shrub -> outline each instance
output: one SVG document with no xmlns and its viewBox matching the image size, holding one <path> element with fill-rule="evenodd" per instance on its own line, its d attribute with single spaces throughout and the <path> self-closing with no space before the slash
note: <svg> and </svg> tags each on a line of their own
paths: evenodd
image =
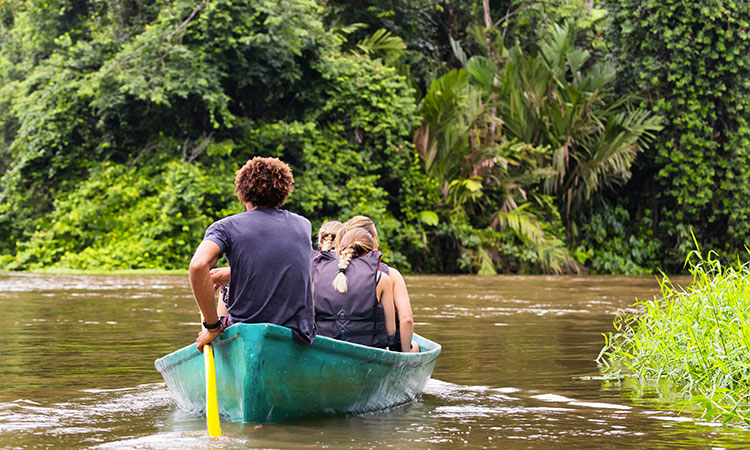
<svg viewBox="0 0 750 450">
<path fill-rule="evenodd" d="M 660 281 L 661 298 L 639 304 L 641 310 L 639 314 L 618 318 L 615 322 L 615 333 L 605 334 L 605 345 L 598 358 L 605 372 L 614 376 L 635 377 L 644 381 L 668 380 L 692 396 L 692 401 L 703 405 L 707 417 L 719 416 L 726 421 L 737 419 L 750 423 L 750 386 L 747 382 L 750 371 L 750 263 L 730 267 L 722 266 L 711 252 L 703 259 L 697 251 L 690 254 L 699 260 L 688 265 L 693 281 L 684 289 L 671 283 L 666 276 Z"/>
</svg>

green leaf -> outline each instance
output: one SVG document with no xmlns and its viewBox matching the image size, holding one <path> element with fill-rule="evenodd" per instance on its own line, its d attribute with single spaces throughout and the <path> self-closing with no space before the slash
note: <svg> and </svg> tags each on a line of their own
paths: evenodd
<svg viewBox="0 0 750 450">
<path fill-rule="evenodd" d="M 437 214 L 432 211 L 426 210 L 420 212 L 418 217 L 420 221 L 426 225 L 433 226 L 437 226 L 439 222 L 439 218 Z"/>
</svg>

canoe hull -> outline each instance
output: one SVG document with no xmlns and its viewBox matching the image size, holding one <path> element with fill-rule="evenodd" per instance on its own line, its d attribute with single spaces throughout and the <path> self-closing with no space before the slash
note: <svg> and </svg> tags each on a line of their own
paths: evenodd
<svg viewBox="0 0 750 450">
<path fill-rule="evenodd" d="M 435 361 L 441 350 L 439 344 L 414 335 L 423 351 L 418 354 L 406 354 L 367 347 L 318 336 L 312 345 L 303 346 L 293 343 L 290 329 L 270 324 L 238 324 L 227 329 L 214 343 L 219 411 L 223 418 L 239 422 L 277 422 L 312 416 L 318 417 L 352 414 L 382 409 L 410 401 L 422 392 L 434 368 Z M 155 364 L 181 408 L 197 414 L 205 414 L 205 379 L 202 355 L 193 344 L 157 360 Z"/>
</svg>

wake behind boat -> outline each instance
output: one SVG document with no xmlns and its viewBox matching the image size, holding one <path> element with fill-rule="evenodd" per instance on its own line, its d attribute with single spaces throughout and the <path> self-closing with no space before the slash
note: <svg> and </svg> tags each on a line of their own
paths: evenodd
<svg viewBox="0 0 750 450">
<path fill-rule="evenodd" d="M 414 339 L 421 348 L 421 353 L 400 353 L 318 336 L 311 345 L 299 345 L 293 342 L 290 329 L 272 324 L 237 324 L 228 328 L 213 343 L 216 365 L 216 376 L 219 410 L 221 417 L 238 422 L 277 422 L 306 417 L 333 416 L 367 412 L 387 408 L 413 400 L 422 392 L 430 377 L 441 349 L 441 345 L 415 334 Z M 204 364 L 202 355 L 193 343 L 154 362 L 180 407 L 192 413 L 205 414 L 206 402 Z"/>
</svg>

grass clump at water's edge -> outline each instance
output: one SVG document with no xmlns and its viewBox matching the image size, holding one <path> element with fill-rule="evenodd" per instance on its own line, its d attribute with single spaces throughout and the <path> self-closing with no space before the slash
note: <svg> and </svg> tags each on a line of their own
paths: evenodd
<svg viewBox="0 0 750 450">
<path fill-rule="evenodd" d="M 698 250 L 689 255 L 686 263 L 692 276 L 692 282 L 684 289 L 674 286 L 666 275 L 660 282 L 661 298 L 635 304 L 642 308 L 638 314 L 630 316 L 618 316 L 614 323 L 616 332 L 605 334 L 605 344 L 597 359 L 604 373 L 611 376 L 636 377 L 643 381 L 656 381 L 669 380 L 692 397 L 690 401 L 701 405 L 704 409 L 704 416 L 710 418 L 718 417 L 726 423 L 736 418 L 750 425 L 750 297 L 750 263 L 726 267 L 711 252 L 704 258 Z"/>
</svg>

